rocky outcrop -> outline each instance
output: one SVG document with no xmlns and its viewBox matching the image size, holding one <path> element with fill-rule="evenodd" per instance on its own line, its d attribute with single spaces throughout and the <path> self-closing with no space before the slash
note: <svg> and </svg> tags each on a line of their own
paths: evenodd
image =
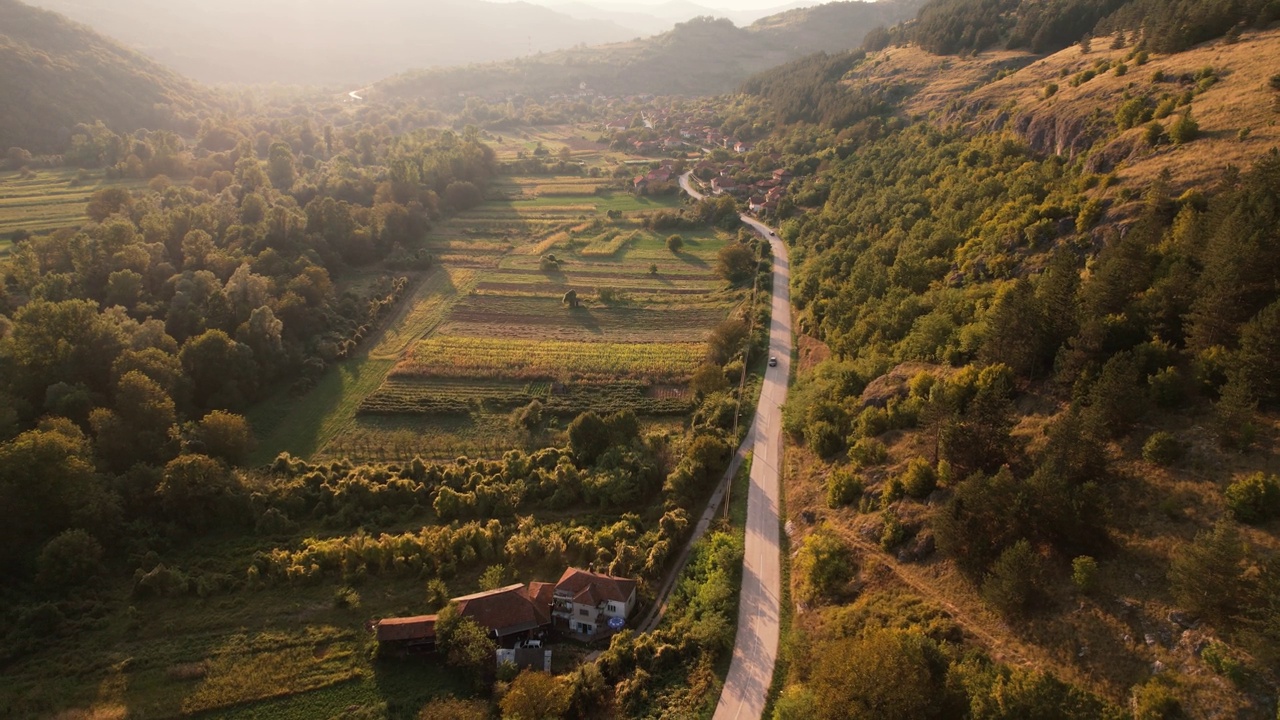
<svg viewBox="0 0 1280 720">
<path fill-rule="evenodd" d="M 1012 127 L 1037 152 L 1062 156 L 1073 159 L 1077 156 L 1090 150 L 1103 134 L 1088 117 L 1082 117 L 1070 114 L 1062 114 L 1051 112 L 1027 112 L 1013 118 Z"/>
</svg>

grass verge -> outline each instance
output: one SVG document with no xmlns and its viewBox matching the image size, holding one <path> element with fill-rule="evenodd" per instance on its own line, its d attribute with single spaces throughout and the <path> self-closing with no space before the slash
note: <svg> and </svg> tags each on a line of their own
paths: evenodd
<svg viewBox="0 0 1280 720">
<path fill-rule="evenodd" d="M 283 451 L 299 457 L 310 457 L 318 451 L 346 425 L 354 419 L 361 401 L 377 389 L 394 364 L 395 360 L 374 360 L 363 354 L 344 362 L 325 374 L 311 391 L 301 397 L 296 397 L 286 390 L 265 401 L 249 412 L 248 417 L 258 436 L 258 447 L 251 459 L 254 464 L 266 464 Z"/>
</svg>

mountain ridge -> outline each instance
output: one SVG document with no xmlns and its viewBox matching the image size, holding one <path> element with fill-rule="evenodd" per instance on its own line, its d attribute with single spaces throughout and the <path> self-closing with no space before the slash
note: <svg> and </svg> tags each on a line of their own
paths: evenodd
<svg viewBox="0 0 1280 720">
<path fill-rule="evenodd" d="M 658 36 L 629 42 L 559 51 L 497 63 L 464 67 L 411 70 L 382 80 L 374 86 L 369 97 L 455 97 L 460 94 L 493 97 L 520 94 L 574 93 L 582 86 L 608 94 L 714 94 L 732 91 L 752 74 L 816 52 L 855 49 L 870 30 L 911 17 L 921 4 L 915 0 L 886 0 L 882 2 L 838 2 L 786 12 L 740 28 L 727 19 L 696 18 Z"/>
</svg>

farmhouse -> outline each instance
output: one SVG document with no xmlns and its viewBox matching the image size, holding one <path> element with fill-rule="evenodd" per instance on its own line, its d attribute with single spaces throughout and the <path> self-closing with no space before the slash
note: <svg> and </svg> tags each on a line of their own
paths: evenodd
<svg viewBox="0 0 1280 720">
<path fill-rule="evenodd" d="M 605 631 L 610 618 L 627 618 L 636 605 L 636 581 L 569 567 L 557 583 L 531 582 L 527 586 L 518 583 L 491 590 L 453 598 L 460 616 L 472 619 L 503 647 L 510 647 L 517 642 L 551 626 L 585 635 L 595 635 Z M 398 645 L 408 649 L 433 650 L 436 642 L 435 626 L 437 614 L 410 617 L 381 619 L 372 625 L 379 643 Z"/>
<path fill-rule="evenodd" d="M 547 594 L 540 588 L 531 593 L 532 585 L 528 588 L 518 583 L 505 587 L 455 598 L 451 601 L 457 604 L 460 616 L 473 619 L 480 626 L 488 629 L 493 637 L 500 643 L 513 636 L 526 634 L 550 624 L 549 605 L 540 605 L 534 600 L 538 591 Z M 546 583 L 534 583 L 545 587 Z"/>
<path fill-rule="evenodd" d="M 672 172 L 669 166 L 664 166 L 647 174 L 646 179 L 650 182 L 664 183 L 671 181 Z"/>
<path fill-rule="evenodd" d="M 626 619 L 636 604 L 636 580 L 615 577 L 569 567 L 555 585 L 552 614 L 555 625 L 583 635 L 594 635 L 607 629 L 610 618 Z"/>
</svg>

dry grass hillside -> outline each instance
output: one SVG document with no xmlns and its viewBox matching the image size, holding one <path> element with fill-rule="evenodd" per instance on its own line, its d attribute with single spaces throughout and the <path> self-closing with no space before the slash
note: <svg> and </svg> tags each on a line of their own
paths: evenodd
<svg viewBox="0 0 1280 720">
<path fill-rule="evenodd" d="M 1280 95 L 1268 82 L 1280 69 L 1280 29 L 1244 33 L 1237 44 L 1215 41 L 1174 55 L 1151 55 L 1141 65 L 1131 44 L 1112 50 L 1110 38 L 1096 39 L 1089 54 L 1076 45 L 1044 58 L 1021 51 L 989 52 L 967 57 L 935 56 L 915 46 L 889 48 L 873 54 L 845 79 L 849 87 L 887 83 L 901 88 L 906 97 L 901 106 L 905 116 L 933 116 L 941 123 L 961 122 L 978 130 L 1014 129 L 1040 151 L 1075 157 L 1083 155 L 1091 170 L 1116 173 L 1119 187 L 1139 187 L 1168 168 L 1177 187 L 1202 186 L 1213 181 L 1228 163 L 1245 169 L 1261 154 L 1280 144 Z M 1155 107 L 1163 97 L 1178 97 L 1190 91 L 1197 92 L 1188 107 L 1200 128 L 1200 138 L 1181 146 L 1166 142 L 1153 147 L 1147 143 L 1145 123 L 1123 131 L 1116 125 L 1115 110 L 1132 97 L 1147 96 Z M 1183 105 L 1157 121 L 1167 130 L 1188 106 Z M 1203 89 L 1195 76 L 1210 67 L 1215 79 Z M 1091 70 L 1097 75 L 1077 85 L 1072 82 Z M 1124 74 L 1117 74 L 1116 64 L 1125 64 Z"/>
</svg>

